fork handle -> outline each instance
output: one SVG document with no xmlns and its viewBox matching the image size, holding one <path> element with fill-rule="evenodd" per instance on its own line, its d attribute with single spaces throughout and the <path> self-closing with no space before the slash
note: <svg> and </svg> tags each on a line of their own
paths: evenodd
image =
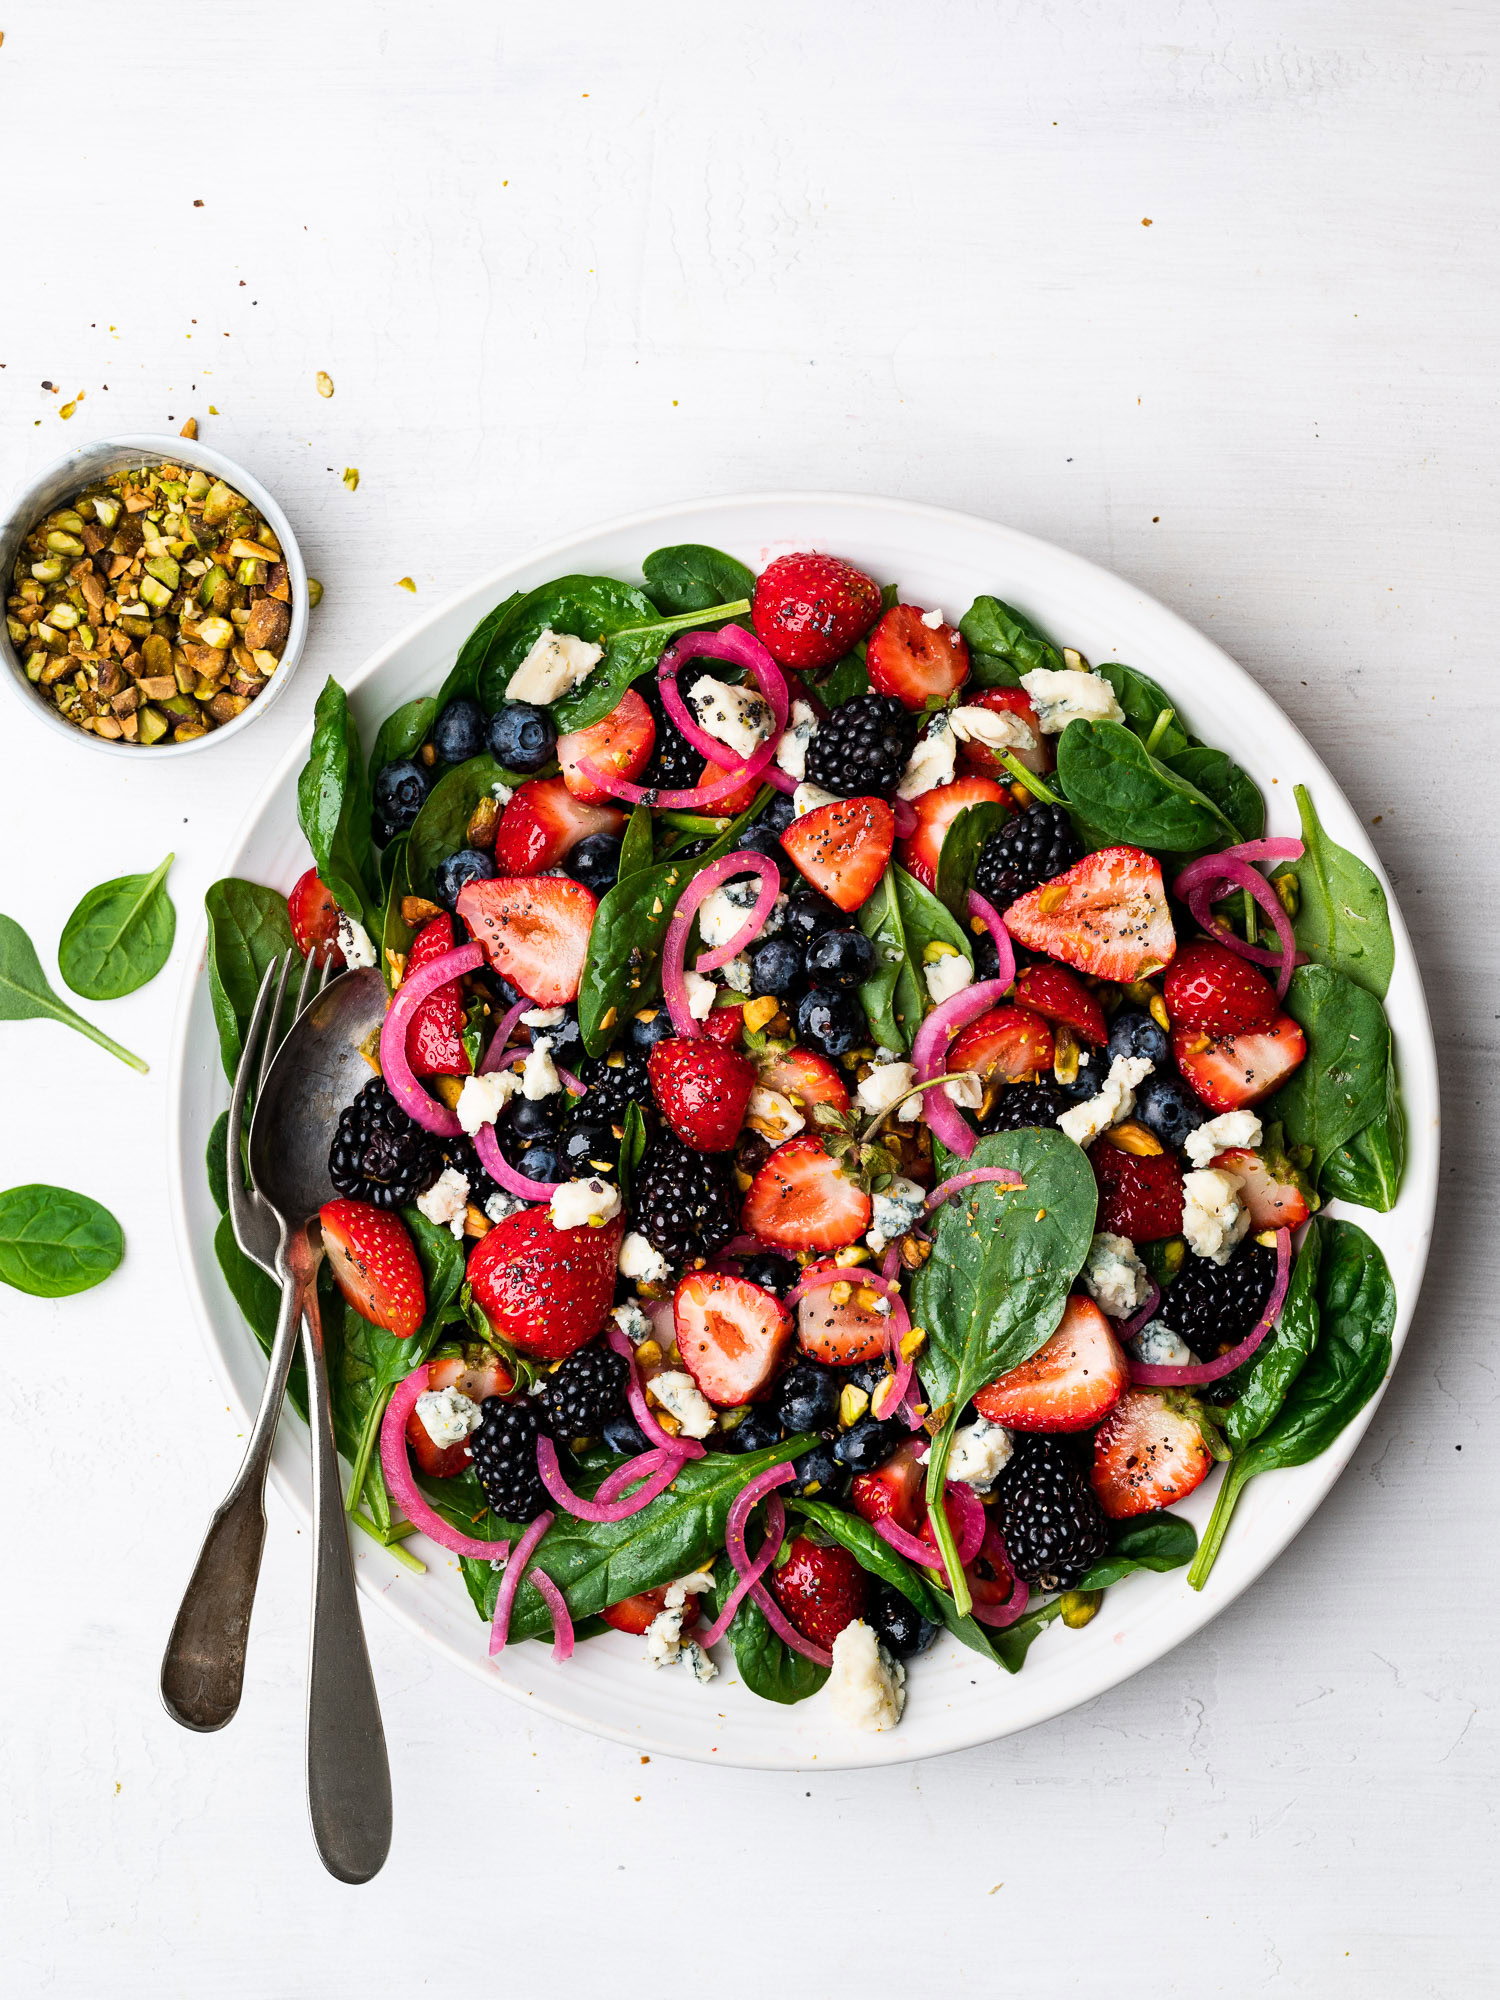
<svg viewBox="0 0 1500 2000">
<path fill-rule="evenodd" d="M 385 1863 L 392 1835 L 392 1791 L 385 1737 L 358 1605 L 333 1425 L 316 1285 L 309 1288 L 303 1335 L 308 1380 L 313 1469 L 314 1578 L 307 1720 L 307 1789 L 312 1830 L 321 1859 L 336 1879 L 354 1884 L 370 1880 Z"/>
<path fill-rule="evenodd" d="M 289 1275 L 283 1286 L 281 1305 L 260 1405 L 241 1465 L 227 1494 L 212 1519 L 173 1626 L 163 1660 L 160 1685 L 166 1711 L 183 1726 L 202 1733 L 219 1730 L 233 1718 L 241 1701 L 249 1629 L 266 1534 L 265 1483 L 297 1338 L 303 1284 Z"/>
</svg>

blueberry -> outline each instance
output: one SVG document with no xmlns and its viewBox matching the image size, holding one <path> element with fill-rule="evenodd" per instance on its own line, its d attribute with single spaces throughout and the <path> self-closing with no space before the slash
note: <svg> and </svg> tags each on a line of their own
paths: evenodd
<svg viewBox="0 0 1500 2000">
<path fill-rule="evenodd" d="M 670 1016 L 665 1006 L 642 1010 L 632 1018 L 627 1033 L 627 1041 L 630 1048 L 647 1053 L 659 1042 L 672 1038 L 675 1032 Z"/>
<path fill-rule="evenodd" d="M 762 814 L 760 824 L 769 828 L 779 835 L 785 831 L 796 815 L 792 795 L 777 791 Z"/>
<path fill-rule="evenodd" d="M 882 1645 L 898 1659 L 905 1659 L 926 1649 L 932 1642 L 938 1630 L 937 1625 L 924 1619 L 905 1595 L 887 1583 L 878 1580 L 873 1582 L 868 1596 L 864 1615 Z"/>
<path fill-rule="evenodd" d="M 764 1253 L 748 1259 L 742 1268 L 742 1274 L 746 1280 L 774 1293 L 779 1297 L 785 1295 L 797 1281 L 800 1274 L 797 1267 L 789 1260 L 770 1253 Z"/>
<path fill-rule="evenodd" d="M 438 901 L 450 911 L 455 910 L 460 891 L 470 882 L 494 878 L 496 872 L 492 855 L 477 850 L 464 848 L 450 855 L 438 867 L 436 873 L 436 892 Z"/>
<path fill-rule="evenodd" d="M 620 1143 L 609 1120 L 580 1114 L 572 1119 L 563 1135 L 561 1147 L 566 1178 L 585 1179 L 597 1174 L 612 1179 L 617 1175 Z"/>
<path fill-rule="evenodd" d="M 601 898 L 617 883 L 623 841 L 604 832 L 586 836 L 573 848 L 564 865 L 567 874 Z"/>
<path fill-rule="evenodd" d="M 612 1451 L 630 1456 L 635 1456 L 650 1448 L 648 1441 L 629 1411 L 622 1411 L 608 1419 L 603 1428 L 602 1436 L 604 1444 Z"/>
<path fill-rule="evenodd" d="M 868 1040 L 868 1025 L 857 996 L 848 990 L 830 987 L 813 987 L 799 1000 L 796 1019 L 799 1040 L 833 1059 L 845 1055 Z"/>
<path fill-rule="evenodd" d="M 738 839 L 737 846 L 738 850 L 749 850 L 766 856 L 774 862 L 783 882 L 791 867 L 776 831 L 762 823 L 747 829 Z"/>
<path fill-rule="evenodd" d="M 1189 1134 L 1209 1119 L 1209 1111 L 1179 1075 L 1164 1070 L 1148 1077 L 1136 1089 L 1136 1114 L 1149 1130 L 1167 1146 L 1175 1150 L 1183 1149 Z"/>
<path fill-rule="evenodd" d="M 487 743 L 491 755 L 508 770 L 524 773 L 535 772 L 552 759 L 556 741 L 556 727 L 549 710 L 524 702 L 504 702 L 490 718 L 487 727 Z"/>
<path fill-rule="evenodd" d="M 1170 1040 L 1168 1035 L 1145 1010 L 1127 1007 L 1119 1010 L 1110 1024 L 1108 1054 L 1111 1061 L 1117 1057 L 1146 1057 L 1154 1064 L 1163 1064 L 1170 1057 Z"/>
<path fill-rule="evenodd" d="M 847 1491 L 849 1475 L 835 1457 L 831 1445 L 820 1443 L 792 1462 L 795 1478 L 781 1490 L 792 1496 L 804 1496 L 837 1501 Z"/>
<path fill-rule="evenodd" d="M 781 1434 L 781 1422 L 775 1410 L 771 1405 L 756 1405 L 751 1408 L 743 1421 L 723 1437 L 723 1449 L 736 1453 L 748 1453 L 763 1449 L 779 1441 Z"/>
<path fill-rule="evenodd" d="M 835 1457 L 852 1473 L 873 1471 L 888 1459 L 907 1434 L 904 1423 L 866 1416 L 850 1427 L 834 1444 Z"/>
<path fill-rule="evenodd" d="M 391 834 L 410 829 L 430 790 L 429 775 L 423 766 L 408 759 L 400 759 L 385 765 L 376 776 L 373 788 L 374 818 L 386 831 L 387 843 Z"/>
<path fill-rule="evenodd" d="M 1071 1082 L 1058 1082 L 1053 1072 L 1051 1079 L 1066 1098 L 1075 1103 L 1085 1101 L 1100 1093 L 1107 1079 L 1110 1060 L 1106 1052 L 1097 1049 L 1092 1052 L 1090 1063 L 1080 1061 L 1076 1075 Z"/>
<path fill-rule="evenodd" d="M 778 936 L 767 940 L 754 949 L 750 957 L 752 994 L 788 999 L 800 990 L 804 982 L 803 953 L 797 944 L 789 938 Z"/>
<path fill-rule="evenodd" d="M 503 1113 L 503 1128 L 522 1146 L 541 1140 L 551 1140 L 557 1133 L 565 1107 L 562 1092 L 535 1101 L 518 1095 Z"/>
<path fill-rule="evenodd" d="M 546 1034 L 551 1044 L 551 1053 L 555 1063 L 574 1071 L 585 1056 L 585 1051 L 575 1008 L 570 1002 L 563 1021 L 547 1029 L 536 1032 Z"/>
<path fill-rule="evenodd" d="M 778 1385 L 776 1405 L 782 1424 L 788 1433 L 820 1431 L 831 1427 L 837 1420 L 842 1377 L 839 1372 L 809 1361 L 802 1361 L 791 1367 Z"/>
<path fill-rule="evenodd" d="M 881 1356 L 869 1361 L 857 1364 L 848 1370 L 847 1379 L 856 1386 L 862 1388 L 872 1396 L 877 1386 L 891 1374 L 890 1367 L 885 1357 Z"/>
<path fill-rule="evenodd" d="M 461 763 L 479 755 L 485 747 L 485 717 L 477 702 L 467 697 L 459 697 L 447 704 L 438 716 L 432 732 L 433 745 L 439 760 L 449 764 Z"/>
<path fill-rule="evenodd" d="M 815 891 L 809 889 L 790 896 L 783 927 L 784 933 L 804 948 L 825 931 L 846 926 L 847 918 L 832 902 Z"/>
<path fill-rule="evenodd" d="M 515 1163 L 518 1172 L 535 1181 L 551 1184 L 569 1177 L 564 1171 L 560 1149 L 554 1140 L 536 1141 L 520 1153 Z"/>
<path fill-rule="evenodd" d="M 859 985 L 871 977 L 875 969 L 875 952 L 870 940 L 859 930 L 851 928 L 821 932 L 807 947 L 805 957 L 806 974 L 812 983 L 846 987 Z"/>
</svg>

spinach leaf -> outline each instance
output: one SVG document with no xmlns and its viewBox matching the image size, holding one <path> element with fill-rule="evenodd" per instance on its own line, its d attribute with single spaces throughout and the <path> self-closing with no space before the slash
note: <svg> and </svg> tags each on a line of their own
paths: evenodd
<svg viewBox="0 0 1500 2000">
<path fill-rule="evenodd" d="M 1300 887 L 1300 908 L 1293 926 L 1299 948 L 1317 963 L 1331 967 L 1383 999 L 1394 968 L 1394 946 L 1385 891 L 1369 866 L 1331 839 L 1324 830 L 1305 786 L 1294 787 L 1306 853 L 1295 867 Z"/>
<path fill-rule="evenodd" d="M 369 762 L 369 779 L 372 786 L 379 772 L 390 762 L 414 757 L 430 734 L 438 713 L 438 703 L 432 696 L 422 696 L 405 703 L 385 719 L 378 732 Z"/>
<path fill-rule="evenodd" d="M 285 896 L 275 891 L 237 878 L 226 878 L 212 885 L 205 895 L 208 936 L 207 964 L 212 1008 L 218 1030 L 225 1073 L 232 1081 L 259 986 L 268 964 L 293 946 Z"/>
<path fill-rule="evenodd" d="M 860 908 L 855 920 L 876 951 L 876 972 L 858 988 L 871 1033 L 879 1045 L 898 1051 L 908 1049 L 924 1015 L 926 995 L 908 949 L 894 864 L 887 868 L 878 887 Z"/>
<path fill-rule="evenodd" d="M 666 613 L 704 612 L 731 600 L 750 599 L 755 585 L 755 574 L 736 559 L 707 545 L 685 544 L 666 547 L 649 554 L 641 565 L 649 593 L 658 607 Z"/>
<path fill-rule="evenodd" d="M 1222 751 L 1206 746 L 1193 746 L 1175 754 L 1165 755 L 1158 745 L 1157 754 L 1168 767 L 1207 798 L 1242 840 L 1260 839 L 1264 833 L 1266 816 L 1265 800 L 1254 780 Z"/>
<path fill-rule="evenodd" d="M 870 691 L 866 660 L 865 641 L 860 641 L 850 653 L 836 663 L 824 679 L 817 684 L 817 693 L 830 712 L 847 701 Z"/>
<path fill-rule="evenodd" d="M 905 1596 L 921 1616 L 934 1623 L 945 1623 L 942 1601 L 946 1594 L 881 1538 L 867 1521 L 832 1503 L 798 1497 L 786 1500 L 788 1509 L 815 1523 L 826 1540 L 837 1542 L 852 1554 L 866 1572 L 889 1584 Z"/>
<path fill-rule="evenodd" d="M 742 1682 L 758 1697 L 785 1705 L 794 1705 L 821 1690 L 830 1671 L 795 1651 L 772 1629 L 759 1607 L 748 1594 L 740 1603 L 726 1632 Z M 715 1566 L 714 1608 L 721 1606 L 736 1578 L 726 1556 Z"/>
<path fill-rule="evenodd" d="M 1059 738 L 1058 771 L 1069 807 L 1083 817 L 1094 836 L 1106 844 L 1121 842 L 1177 855 L 1240 839 L 1239 830 L 1200 788 L 1146 751 L 1142 741 L 1123 724 L 1074 719 Z"/>
<path fill-rule="evenodd" d="M 618 1182 L 622 1202 L 628 1204 L 635 1177 L 644 1157 L 647 1143 L 647 1134 L 642 1107 L 637 1100 L 631 1099 L 627 1105 L 621 1128 Z"/>
<path fill-rule="evenodd" d="M 380 852 L 380 881 L 383 894 L 388 902 L 398 866 L 410 836 L 404 831 L 396 834 Z"/>
<path fill-rule="evenodd" d="M 1059 1596 L 1030 1606 L 1015 1623 L 1006 1628 L 991 1629 L 990 1638 L 995 1656 L 1008 1672 L 1015 1674 L 1022 1670 L 1031 1645 L 1044 1629 L 1061 1615 L 1063 1599 Z"/>
<path fill-rule="evenodd" d="M 983 668 L 974 662 L 974 679 L 981 685 L 1018 685 L 1021 674 L 1038 669 L 1064 670 L 1065 663 L 1060 651 L 1023 612 L 990 595 L 979 596 L 960 622 L 960 630 L 972 653 L 987 656 Z"/>
<path fill-rule="evenodd" d="M 83 1018 L 56 994 L 44 975 L 30 937 L 15 920 L 0 913 L 0 1021 L 50 1019 L 75 1029 L 139 1072 L 146 1073 L 148 1065 Z"/>
<path fill-rule="evenodd" d="M 948 826 L 941 845 L 937 876 L 937 895 L 967 934 L 969 927 L 967 897 L 973 887 L 980 850 L 989 836 L 1004 826 L 1011 816 L 1009 809 L 998 801 L 989 800 L 962 809 Z"/>
<path fill-rule="evenodd" d="M 1229 1463 L 1205 1535 L 1187 1581 L 1201 1590 L 1215 1561 L 1240 1494 L 1251 1479 L 1263 1472 L 1302 1465 L 1322 1454 L 1378 1391 L 1390 1363 L 1397 1296 L 1379 1247 L 1355 1224 L 1320 1216 L 1310 1226 L 1323 1237 L 1318 1283 L 1319 1327 L 1316 1344 L 1275 1419 Z"/>
<path fill-rule="evenodd" d="M 947 944 L 973 964 L 973 936 L 965 919 L 956 918 L 941 900 L 899 865 L 892 864 L 890 868 L 908 949 L 915 965 L 924 964 L 927 947 L 935 943 Z"/>
<path fill-rule="evenodd" d="M 447 770 L 426 797 L 410 830 L 406 853 L 406 872 L 412 894 L 434 900 L 438 864 L 466 844 L 468 822 L 481 799 L 490 795 L 497 780 L 514 788 L 526 781 L 521 776 L 503 768 L 487 752 Z"/>
<path fill-rule="evenodd" d="M 1336 970 L 1317 964 L 1299 967 L 1293 976 L 1285 1004 L 1307 1038 L 1307 1057 L 1271 1101 L 1265 1116 L 1282 1121 L 1288 1144 L 1312 1148 L 1315 1173 L 1320 1176 L 1325 1160 L 1386 1109 L 1390 1054 L 1390 1032 L 1379 1000 Z"/>
<path fill-rule="evenodd" d="M 298 815 L 320 877 L 340 907 L 368 930 L 375 924 L 374 910 L 379 901 L 379 873 L 373 846 L 370 790 L 358 733 L 342 687 L 330 676 L 317 700 L 309 757 L 298 779 Z"/>
<path fill-rule="evenodd" d="M 1336 1148 L 1324 1163 L 1320 1184 L 1330 1197 L 1337 1196 L 1384 1213 L 1392 1209 L 1398 1196 L 1405 1163 L 1405 1128 L 1394 1057 L 1388 1063 L 1385 1109 L 1343 1146 Z"/>
<path fill-rule="evenodd" d="M 650 808 L 638 803 L 634 808 L 622 839 L 620 859 L 617 880 L 623 880 L 652 864 L 654 849 L 653 815 Z"/>
<path fill-rule="evenodd" d="M 436 699 L 438 713 L 457 697 L 476 697 L 478 675 L 491 641 L 515 607 L 522 603 L 526 593 L 516 591 L 485 615 L 466 640 Z"/>
<path fill-rule="evenodd" d="M 210 1193 L 218 1213 L 222 1216 L 228 1210 L 229 1190 L 227 1157 L 229 1125 L 229 1113 L 225 1109 L 216 1120 L 211 1130 L 205 1153 L 205 1170 Z"/>
<path fill-rule="evenodd" d="M 1324 1238 L 1316 1228 L 1310 1228 L 1299 1251 L 1282 1309 L 1272 1334 L 1230 1381 L 1237 1394 L 1225 1413 L 1223 1434 L 1231 1451 L 1240 1451 L 1265 1429 L 1285 1403 L 1292 1386 L 1314 1348 L 1317 1339 L 1320 1317 L 1317 1284 Z"/>
<path fill-rule="evenodd" d="M 1168 762 L 1194 745 L 1194 740 L 1183 725 L 1169 696 L 1153 679 L 1137 670 L 1118 662 L 1107 662 L 1098 667 L 1097 672 L 1107 680 L 1124 712 L 1128 726 L 1145 742 L 1154 735 L 1153 752 Z"/>
<path fill-rule="evenodd" d="M 1188 1519 L 1168 1512 L 1157 1512 L 1110 1525 L 1110 1552 L 1086 1570 L 1077 1587 L 1081 1591 L 1102 1590 L 1131 1573 L 1143 1570 L 1162 1574 L 1190 1564 L 1197 1548 L 1197 1534 Z"/>
<path fill-rule="evenodd" d="M 37 1297 L 64 1297 L 92 1288 L 111 1274 L 124 1256 L 124 1238 L 119 1224 L 110 1212 L 84 1194 L 45 1184 L 25 1184 L 0 1193 L 0 1282 Z"/>
<path fill-rule="evenodd" d="M 385 853 L 395 855 L 390 872 L 380 938 L 381 967 L 388 985 L 393 989 L 396 978 L 395 968 L 390 954 L 395 953 L 403 963 L 415 939 L 415 930 L 402 915 L 402 902 L 412 894 L 409 871 L 409 836 L 402 836 Z"/>
<path fill-rule="evenodd" d="M 175 934 L 175 909 L 163 885 L 174 858 L 170 853 L 152 874 L 125 876 L 99 885 L 86 894 L 71 915 L 63 931 L 58 952 L 59 968 L 69 988 L 89 1000 L 100 1001 L 122 997 L 144 986 L 162 970 L 170 954 Z"/>
</svg>

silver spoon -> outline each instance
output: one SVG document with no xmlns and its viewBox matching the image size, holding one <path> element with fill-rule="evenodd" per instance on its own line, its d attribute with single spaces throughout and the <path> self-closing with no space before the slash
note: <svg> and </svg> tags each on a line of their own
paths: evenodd
<svg viewBox="0 0 1500 2000">
<path fill-rule="evenodd" d="M 300 1016 L 278 1052 L 264 1083 L 249 1132 L 249 1168 L 254 1187 L 276 1213 L 280 1228 L 276 1267 L 285 1287 L 301 1297 L 313 1470 L 314 1571 L 307 1721 L 307 1798 L 315 1841 L 325 1866 L 340 1880 L 357 1884 L 373 1878 L 386 1860 L 392 1831 L 392 1797 L 386 1743 L 357 1601 L 346 1526 L 316 1285 L 324 1253 L 316 1215 L 335 1193 L 328 1175 L 328 1148 L 339 1112 L 371 1074 L 360 1051 L 385 1018 L 386 992 L 379 970 L 368 968 L 338 977 Z"/>
</svg>

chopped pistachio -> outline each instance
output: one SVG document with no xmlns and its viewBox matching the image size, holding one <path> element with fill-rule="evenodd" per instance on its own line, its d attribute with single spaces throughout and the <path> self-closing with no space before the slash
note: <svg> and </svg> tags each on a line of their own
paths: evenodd
<svg viewBox="0 0 1500 2000">
<path fill-rule="evenodd" d="M 315 377 L 315 384 L 318 394 L 325 398 L 331 398 L 334 393 L 334 385 L 331 376 L 325 371 L 319 370 Z"/>
</svg>

